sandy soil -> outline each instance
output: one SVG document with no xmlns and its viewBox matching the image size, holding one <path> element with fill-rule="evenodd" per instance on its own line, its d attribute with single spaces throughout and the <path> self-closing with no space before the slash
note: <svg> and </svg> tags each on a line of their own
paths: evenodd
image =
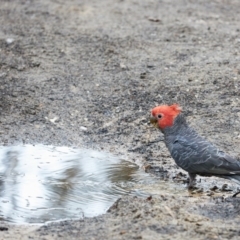
<svg viewBox="0 0 240 240">
<path fill-rule="evenodd" d="M 57 0 L 28 1 L 22 0 L 14 1 L 0 0 L 0 126 L 0 140 L 2 144 L 37 143 L 71 146 L 85 146 L 113 152 L 117 154 L 130 154 L 129 159 L 146 166 L 146 170 L 178 185 L 183 185 L 187 178 L 186 174 L 175 165 L 164 145 L 162 135 L 148 124 L 149 110 L 157 104 L 178 102 L 182 105 L 191 125 L 203 135 L 233 156 L 240 157 L 240 65 L 240 2 L 236 0 L 198 0 L 158 0 L 114 0 L 69 1 Z M 223 183 L 227 183 L 229 188 L 236 189 L 235 185 L 228 182 L 202 178 L 200 183 L 204 188 L 202 193 L 190 194 L 185 189 L 184 194 L 176 195 L 170 192 L 162 192 L 156 184 L 149 189 L 155 194 L 152 198 L 123 197 L 104 215 L 95 218 L 76 221 L 66 221 L 42 226 L 18 226 L 1 223 L 0 239 L 191 239 L 239 239 L 240 209 L 240 198 L 231 198 L 230 192 L 221 191 Z"/>
</svg>

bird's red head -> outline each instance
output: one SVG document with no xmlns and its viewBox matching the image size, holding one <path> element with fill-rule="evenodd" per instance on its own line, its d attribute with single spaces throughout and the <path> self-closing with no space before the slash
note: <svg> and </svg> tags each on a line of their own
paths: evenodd
<svg viewBox="0 0 240 240">
<path fill-rule="evenodd" d="M 161 105 L 152 109 L 151 112 L 151 123 L 155 124 L 158 128 L 163 129 L 167 127 L 171 127 L 174 123 L 174 119 L 180 114 L 182 109 L 181 108 L 178 104 L 174 104 L 170 106 L 166 105 Z"/>
</svg>

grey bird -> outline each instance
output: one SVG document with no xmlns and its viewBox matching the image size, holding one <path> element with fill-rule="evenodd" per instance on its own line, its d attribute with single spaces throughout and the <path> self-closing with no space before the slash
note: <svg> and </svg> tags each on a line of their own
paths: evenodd
<svg viewBox="0 0 240 240">
<path fill-rule="evenodd" d="M 165 143 L 172 157 L 178 166 L 188 172 L 190 181 L 188 187 L 192 188 L 195 184 L 196 175 L 205 176 L 214 176 L 231 180 L 240 185 L 240 162 L 217 148 L 217 147 L 197 134 L 197 132 L 188 125 L 181 111 L 181 107 L 176 104 L 170 105 L 172 106 L 164 105 L 156 107 L 151 110 L 151 123 L 152 123 L 161 130 L 164 135 Z M 235 196 L 239 193 L 237 193 L 232 196 Z"/>
</svg>

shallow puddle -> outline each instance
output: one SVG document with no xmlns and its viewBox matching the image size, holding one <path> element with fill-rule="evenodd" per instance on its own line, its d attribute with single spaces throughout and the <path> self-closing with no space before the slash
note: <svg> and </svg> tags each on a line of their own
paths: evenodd
<svg viewBox="0 0 240 240">
<path fill-rule="evenodd" d="M 18 223 L 43 223 L 49 221 L 55 221 L 65 219 L 71 219 L 85 217 L 92 217 L 103 213 L 123 194 L 140 194 L 142 193 L 133 187 L 141 183 L 153 182 L 156 181 L 136 165 L 130 162 L 122 160 L 108 153 L 95 151 L 87 149 L 76 149 L 64 147 L 58 147 L 39 145 L 34 146 L 28 145 L 23 146 L 0 147 L 0 219 L 11 222 Z"/>
</svg>

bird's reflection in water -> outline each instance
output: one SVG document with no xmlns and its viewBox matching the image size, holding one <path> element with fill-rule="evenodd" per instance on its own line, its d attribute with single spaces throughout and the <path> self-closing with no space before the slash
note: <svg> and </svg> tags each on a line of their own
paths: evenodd
<svg viewBox="0 0 240 240">
<path fill-rule="evenodd" d="M 58 147 L 39 145 L 34 146 L 28 145 L 23 146 L 5 147 L 0 147 L 0 218 L 10 222 L 23 223 L 41 223 L 63 219 L 69 219 L 95 216 L 104 213 L 113 203 L 117 198 L 124 194 L 128 194 L 133 189 L 134 183 L 147 179 L 151 181 L 136 165 L 130 162 L 122 160 L 108 153 L 94 151 L 87 149 L 73 149 L 65 147 Z"/>
</svg>

